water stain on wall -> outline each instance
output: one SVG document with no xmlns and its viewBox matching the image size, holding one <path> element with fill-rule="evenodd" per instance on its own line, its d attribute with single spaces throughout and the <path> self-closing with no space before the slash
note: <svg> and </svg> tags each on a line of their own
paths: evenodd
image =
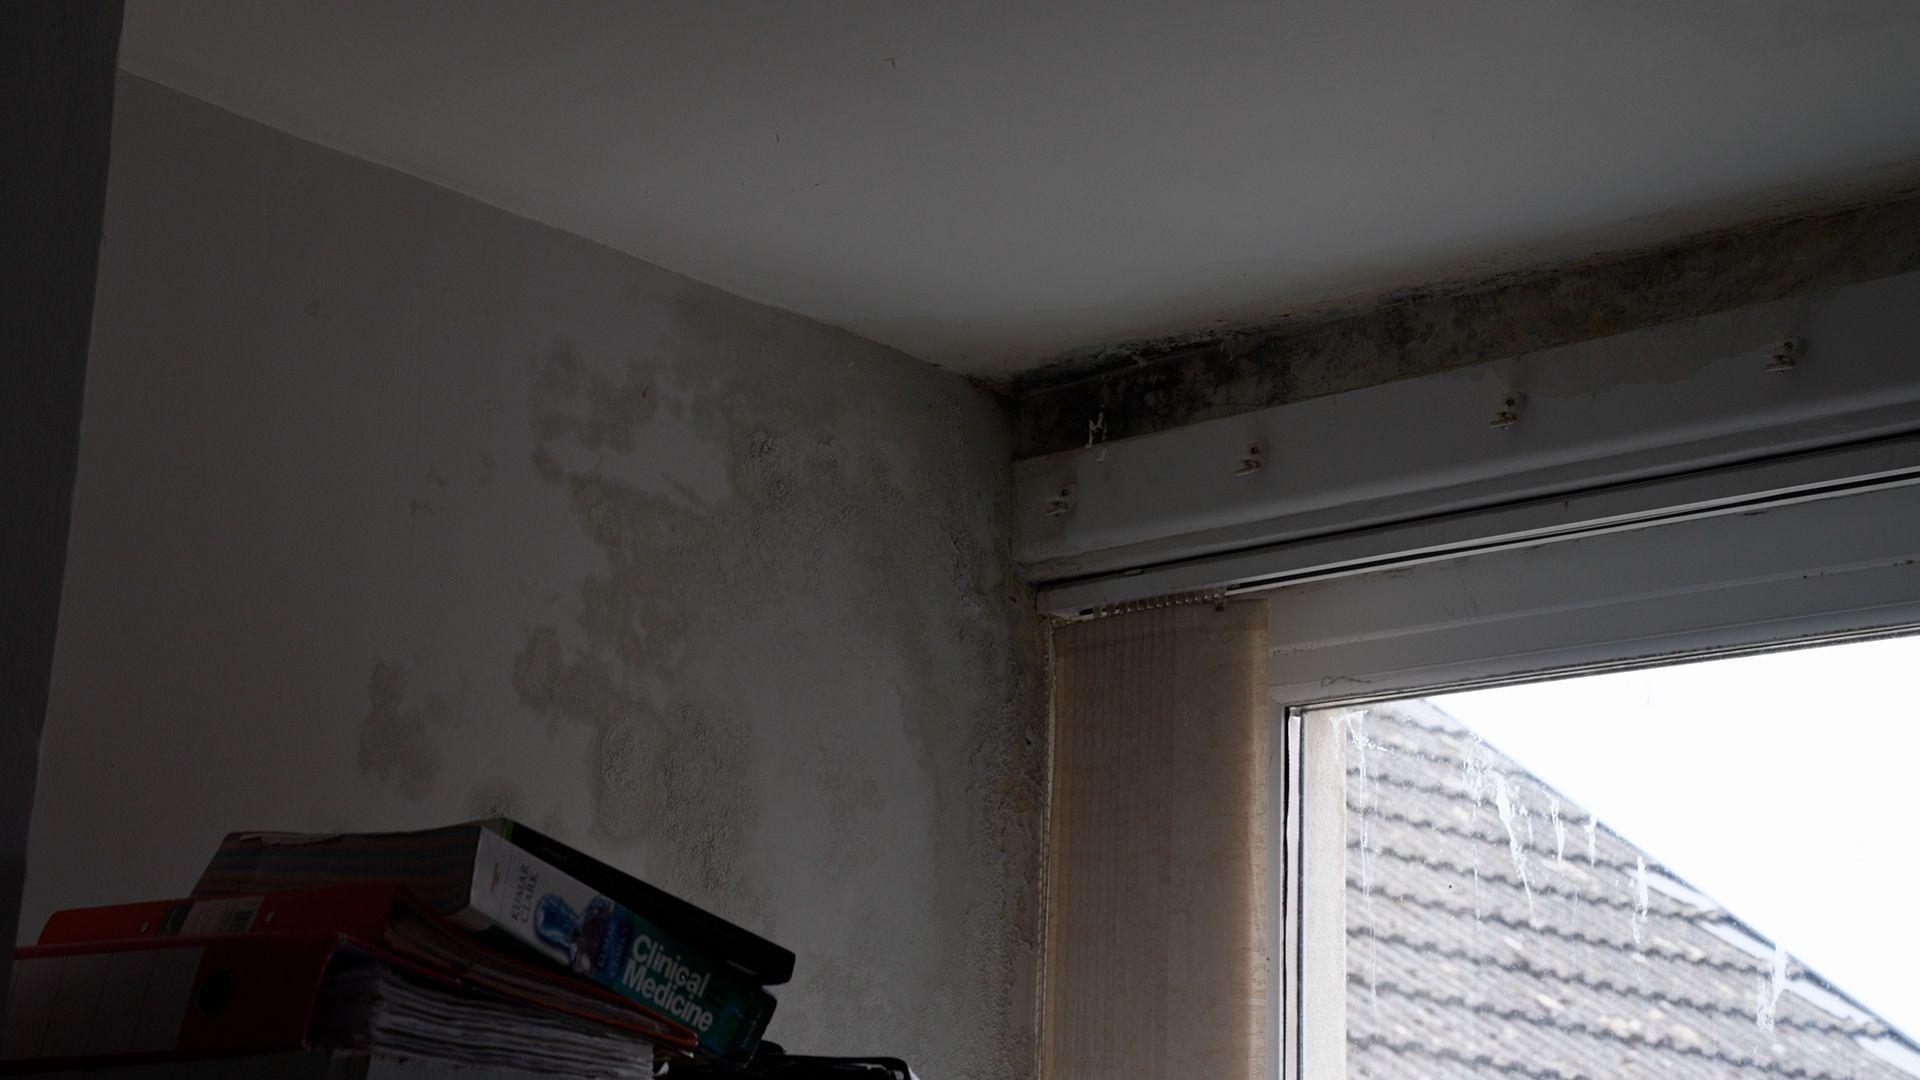
<svg viewBox="0 0 1920 1080">
<path fill-rule="evenodd" d="M 519 785 L 509 777 L 491 776 L 478 781 L 469 794 L 465 815 L 468 820 L 504 817 L 518 820 L 524 817 L 527 807 L 526 800 Z"/>
<path fill-rule="evenodd" d="M 293 139 L 132 79 L 133 143 L 151 183 L 131 185 L 133 205 L 213 205 L 202 177 L 175 176 L 178 144 L 232 132 L 248 169 L 227 178 L 251 186 L 259 171 L 314 177 L 295 213 L 221 221 L 223 238 L 286 259 L 282 277 L 336 283 L 341 326 L 321 328 L 268 289 L 217 327 L 195 324 L 192 304 L 123 307 L 105 340 L 137 346 L 155 316 L 187 351 L 234 334 L 314 363 L 257 366 L 267 381 L 226 384 L 218 397 L 274 406 L 239 418 L 262 467 L 297 460 L 314 496 L 260 507 L 259 527 L 311 561 L 253 560 L 218 579 L 313 604 L 312 626 L 277 628 L 247 654 L 274 658 L 309 712 L 333 700 L 339 648 L 354 657 L 334 730 L 300 733 L 322 753 L 340 738 L 354 784 L 335 784 L 325 762 L 279 798 L 301 821 L 343 829 L 427 824 L 463 814 L 505 811 L 801 951 L 775 1023 L 779 1036 L 804 1049 L 890 1050 L 949 1080 L 1031 1075 L 1030 1009 L 1009 986 L 1031 979 L 1039 792 L 1031 734 L 1044 730 L 1022 603 L 1005 554 L 1006 430 L 995 406 L 960 380 L 835 330 L 725 295 L 601 247 Z M 182 281 L 194 295 L 235 295 L 234 265 L 198 258 Z M 218 594 L 200 614 L 213 636 L 245 634 Z M 139 252 L 199 252 L 166 227 Z M 155 278 L 150 266 L 121 245 L 120 277 Z M 221 533 L 221 499 L 183 523 Z M 365 423 L 308 463 L 346 415 Z M 255 739 L 245 751 L 277 762 L 277 742 Z M 81 658 L 113 652 L 111 626 Z M 237 683 L 223 699 L 252 701 L 258 686 Z M 132 213 L 126 220 L 165 224 L 183 216 Z M 341 377 L 305 377 L 336 361 Z"/>
<path fill-rule="evenodd" d="M 408 684 L 413 671 L 407 664 L 391 661 L 377 661 L 368 680 L 369 710 L 361 721 L 358 760 L 360 770 L 391 783 L 409 799 L 419 803 L 437 786 L 442 770 L 442 758 L 432 730 L 447 724 L 451 715 L 445 699 L 436 693 L 426 693 L 416 702 L 408 701 Z"/>
<path fill-rule="evenodd" d="M 811 733 L 812 750 L 792 765 L 795 779 L 816 797 L 831 833 L 820 870 L 836 876 L 885 874 L 878 835 L 889 811 L 868 745 L 895 724 L 932 799 L 933 895 L 947 910 L 911 932 L 945 938 L 944 952 L 978 968 L 952 974 L 975 988 L 1006 986 L 1013 957 L 1034 945 L 1028 884 L 1001 871 L 1037 855 L 1041 717 L 1019 675 L 1025 594 L 995 542 L 1005 506 L 973 502 L 941 470 L 960 468 L 969 446 L 954 403 L 927 404 L 921 436 L 936 449 L 903 463 L 817 387 L 719 378 L 689 389 L 633 363 L 618 381 L 594 377 L 574 347 L 551 352 L 540 380 L 547 408 L 536 426 L 535 471 L 565 495 L 578 526 L 603 552 L 608 569 L 581 582 L 579 616 L 566 635 L 551 625 L 531 627 L 512 674 L 517 693 L 536 712 L 591 726 L 593 833 L 615 846 L 644 840 L 664 845 L 662 870 L 693 894 L 772 927 L 779 911 L 741 857 L 745 833 L 760 824 L 761 796 L 748 785 L 756 727 L 783 724 Z M 839 677 L 865 677 L 861 656 L 870 656 L 893 699 L 887 716 L 763 715 L 744 711 L 736 695 L 697 674 L 727 642 L 769 639 L 834 641 Z M 652 491 L 629 478 L 650 465 L 597 453 L 628 444 L 660 408 L 684 418 L 721 455 L 728 489 L 701 499 Z M 845 974 L 870 996 L 877 970 Z M 806 977 L 832 983 L 832 965 L 819 965 Z M 987 989 L 998 1010 L 1017 1011 L 1017 1004 Z"/>
<path fill-rule="evenodd" d="M 596 362 L 575 344 L 558 344 L 534 364 L 531 473 L 553 493 L 554 517 L 597 550 L 602 566 L 574 583 L 573 618 L 527 625 L 502 684 L 533 717 L 587 734 L 577 785 L 493 776 L 470 789 L 470 812 L 542 813 L 546 831 L 567 834 L 555 798 L 585 792 L 586 841 L 665 888 L 779 940 L 783 912 L 814 936 L 870 943 L 810 956 L 784 1000 L 779 1035 L 810 1047 L 845 1041 L 835 1019 L 855 1012 L 906 1024 L 939 1042 L 931 1056 L 978 1077 L 1024 1073 L 1030 1047 L 1017 1036 L 982 1041 L 955 1033 L 1021 1031 L 1030 1023 L 1044 770 L 1043 642 L 1005 549 L 1007 506 L 989 412 L 959 383 L 903 367 L 894 387 L 784 354 L 819 345 L 781 339 L 783 323 L 715 333 L 740 322 L 737 308 L 693 297 L 669 304 L 680 338 L 703 343 L 681 363 Z M 382 665 L 363 740 L 362 764 L 420 799 L 438 777 L 430 726 L 408 699 L 404 667 Z M 749 857 L 783 826 L 769 818 L 775 803 L 806 806 L 824 835 L 809 882 L 781 879 Z M 826 910 L 794 910 L 794 889 L 828 897 Z M 688 462 L 653 460 L 665 445 Z M 791 378 L 764 368 L 792 361 Z"/>
<path fill-rule="evenodd" d="M 566 408 L 544 411 L 535 420 L 535 437 L 543 443 L 565 439 L 591 451 L 632 452 L 637 429 L 651 419 L 659 405 L 642 365 L 636 361 L 627 363 L 623 379 L 617 382 L 585 364 L 572 346 L 561 344 L 550 353 L 541 371 L 539 387 L 548 400 L 573 400 L 587 405 L 584 415 Z"/>
</svg>

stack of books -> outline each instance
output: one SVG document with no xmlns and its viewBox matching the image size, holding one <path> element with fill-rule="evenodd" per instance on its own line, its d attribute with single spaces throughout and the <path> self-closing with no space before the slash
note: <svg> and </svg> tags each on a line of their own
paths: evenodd
<svg viewBox="0 0 1920 1080">
<path fill-rule="evenodd" d="M 908 1075 L 893 1059 L 839 1060 L 790 1057 L 761 1042 L 776 1005 L 769 988 L 791 979 L 795 956 L 786 949 L 511 820 L 493 819 L 426 831 L 355 834 L 230 833 L 187 898 L 58 911 L 33 946 L 17 949 L 0 1058 L 0 1072 L 315 1049 L 592 1077 L 701 1076 L 713 1070 L 768 1076 Z"/>
</svg>

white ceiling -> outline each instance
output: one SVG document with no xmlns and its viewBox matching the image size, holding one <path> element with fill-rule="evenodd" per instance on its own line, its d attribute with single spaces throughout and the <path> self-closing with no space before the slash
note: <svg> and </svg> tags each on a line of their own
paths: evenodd
<svg viewBox="0 0 1920 1080">
<path fill-rule="evenodd" d="M 971 375 L 1000 376 L 1098 344 L 1266 318 L 1334 299 L 1632 244 L 1920 176 L 1920 0 L 1190 0 L 688 3 L 132 0 L 121 57 L 127 70 L 316 141 L 384 163 L 730 290 L 827 321 Z"/>
</svg>

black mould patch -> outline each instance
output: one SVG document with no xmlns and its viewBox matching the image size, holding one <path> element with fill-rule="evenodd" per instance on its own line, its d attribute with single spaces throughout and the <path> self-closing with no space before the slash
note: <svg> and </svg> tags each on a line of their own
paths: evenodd
<svg viewBox="0 0 1920 1080">
<path fill-rule="evenodd" d="M 560 511 L 600 553 L 601 567 L 579 580 L 565 618 L 526 627 L 508 677 L 521 707 L 556 727 L 587 732 L 580 787 L 587 793 L 586 839 L 617 851 L 645 852 L 647 876 L 750 927 L 777 934 L 782 906 L 764 867 L 752 864 L 780 807 L 804 805 L 828 838 L 810 857 L 833 880 L 882 885 L 919 904 L 898 917 L 899 935 L 947 965 L 953 994 L 920 986 L 885 995 L 869 962 L 848 969 L 847 1006 L 895 1017 L 949 1009 L 952 1030 L 1017 1028 L 1032 1009 L 1008 984 L 1008 972 L 1029 972 L 1038 937 L 1037 877 L 1046 720 L 1038 660 L 1045 648 L 1005 549 L 1006 492 L 981 489 L 1005 468 L 988 425 L 964 414 L 966 387 L 929 380 L 925 414 L 911 431 L 889 440 L 864 412 L 816 382 L 767 377 L 760 364 L 623 365 L 617 378 L 601 379 L 577 349 L 565 348 L 536 375 L 532 462 Z M 695 492 L 660 477 L 660 465 L 619 445 L 658 446 L 643 428 L 650 418 L 671 420 L 691 452 L 718 458 L 717 483 Z M 738 338 L 702 346 L 746 358 L 779 356 L 780 336 L 720 311 Z M 925 838 L 924 881 L 887 863 L 903 827 Z M 1026 1068 L 1018 1039 L 997 1043 L 1000 1061 L 968 1075 L 1010 1075 Z M 831 1034 L 783 1011 L 783 1029 L 796 1038 Z"/>
<path fill-rule="evenodd" d="M 1767 223 L 1691 239 L 1653 250 L 1397 293 L 1369 309 L 1307 321 L 1281 320 L 1264 327 L 1170 338 L 1124 346 L 1043 370 L 1015 386 L 1016 457 L 1034 457 L 1084 446 L 1090 423 L 1102 424 L 1106 438 L 1115 440 L 1345 391 L 1920 269 L 1920 200 L 1907 191 L 1901 199 L 1826 215 Z"/>
</svg>

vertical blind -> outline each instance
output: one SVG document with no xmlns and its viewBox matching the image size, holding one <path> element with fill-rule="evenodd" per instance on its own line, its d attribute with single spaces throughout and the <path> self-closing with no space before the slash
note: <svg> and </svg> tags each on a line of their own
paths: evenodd
<svg viewBox="0 0 1920 1080">
<path fill-rule="evenodd" d="M 1061 625 L 1054 634 L 1054 728 L 1042 1032 L 1046 1080 L 1123 1077 L 1252 1080 L 1270 1075 L 1265 1024 L 1270 1011 L 1266 919 L 1269 860 L 1267 829 L 1269 721 L 1266 701 L 1268 606 L 1265 600 L 1183 604 Z"/>
</svg>

